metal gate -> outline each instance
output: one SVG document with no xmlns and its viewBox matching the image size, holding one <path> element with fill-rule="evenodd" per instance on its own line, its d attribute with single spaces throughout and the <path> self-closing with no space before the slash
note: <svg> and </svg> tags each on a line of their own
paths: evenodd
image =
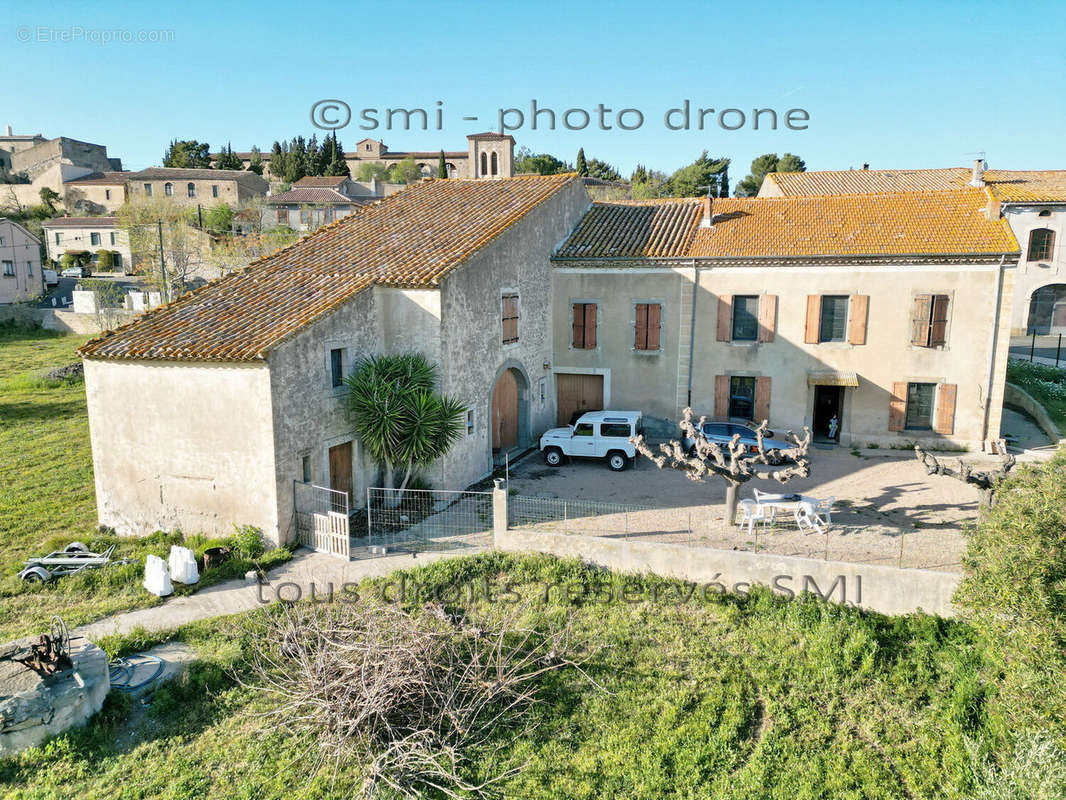
<svg viewBox="0 0 1066 800">
<path fill-rule="evenodd" d="M 396 552 L 453 551 L 491 547 L 493 527 L 492 494 L 487 492 L 436 490 L 404 490 L 381 488 L 367 488 L 367 529 L 365 538 L 357 538 L 354 543 L 356 557 L 385 555 Z"/>
<path fill-rule="evenodd" d="M 317 551 L 336 556 L 348 560 L 351 554 L 349 515 L 349 498 L 347 493 L 316 485 L 298 482 L 294 482 L 294 502 L 296 521 L 300 543 Z"/>
</svg>

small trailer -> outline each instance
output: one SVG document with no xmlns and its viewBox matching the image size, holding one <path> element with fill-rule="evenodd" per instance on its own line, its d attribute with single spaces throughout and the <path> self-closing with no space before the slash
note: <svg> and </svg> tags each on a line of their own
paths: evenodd
<svg viewBox="0 0 1066 800">
<path fill-rule="evenodd" d="M 85 569 L 95 569 L 111 564 L 120 564 L 129 563 L 128 559 L 116 561 L 110 559 L 116 545 L 112 545 L 102 553 L 91 552 L 82 542 L 73 542 L 60 551 L 55 551 L 45 556 L 28 559 L 25 567 L 18 574 L 19 578 L 31 582 L 45 582 L 55 578 L 75 574 Z"/>
</svg>

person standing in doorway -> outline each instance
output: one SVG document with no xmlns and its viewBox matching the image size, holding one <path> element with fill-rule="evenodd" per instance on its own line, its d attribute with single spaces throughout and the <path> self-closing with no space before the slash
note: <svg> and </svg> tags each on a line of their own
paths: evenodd
<svg viewBox="0 0 1066 800">
<path fill-rule="evenodd" d="M 839 422 L 835 413 L 831 418 L 828 424 L 828 438 L 836 440 Z"/>
</svg>

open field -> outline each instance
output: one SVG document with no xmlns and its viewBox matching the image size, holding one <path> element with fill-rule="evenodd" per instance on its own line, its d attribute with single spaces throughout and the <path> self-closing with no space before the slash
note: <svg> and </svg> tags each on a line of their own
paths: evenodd
<svg viewBox="0 0 1066 800">
<path fill-rule="evenodd" d="M 98 533 L 84 384 L 80 379 L 51 380 L 41 376 L 50 369 L 78 361 L 75 351 L 88 337 L 62 335 L 49 331 L 0 326 L 0 641 L 43 631 L 53 614 L 62 614 L 71 627 L 128 609 L 161 603 L 139 585 L 147 552 L 166 557 L 170 544 L 183 542 L 181 534 L 160 534 L 144 539 L 120 539 Z M 115 558 L 135 558 L 140 562 L 72 576 L 44 585 L 28 585 L 16 577 L 28 556 L 45 554 L 76 539 L 94 548 L 117 544 Z M 242 573 L 252 564 L 236 560 L 204 576 L 201 586 Z M 277 563 L 288 558 L 288 550 L 278 550 L 268 555 L 265 564 Z M 185 544 L 200 550 L 215 543 L 195 538 Z M 177 587 L 179 593 L 195 590 Z"/>
<path fill-rule="evenodd" d="M 971 796 L 966 740 L 983 741 L 987 702 L 970 630 L 963 624 L 922 617 L 887 619 L 813 601 L 785 602 L 766 595 L 677 599 L 678 584 L 645 578 L 638 602 L 567 604 L 556 590 L 543 602 L 544 587 L 630 580 L 544 557 L 511 557 L 497 553 L 440 562 L 412 574 L 425 587 L 513 581 L 536 622 L 570 611 L 589 655 L 588 672 L 602 690 L 569 669 L 540 682 L 533 729 L 514 736 L 501 731 L 499 753 L 476 754 L 470 771 L 491 770 L 512 759 L 529 766 L 503 786 L 504 797 L 553 798 L 959 798 Z M 146 710 L 114 696 L 90 726 L 0 764 L 0 781 L 11 799 L 80 798 L 324 798 L 358 795 L 359 763 L 314 772 L 314 747 L 304 748 L 285 726 L 254 714 L 271 706 L 249 689 L 237 686 L 227 669 L 241 670 L 243 648 L 256 647 L 253 616 L 198 624 L 183 636 L 197 647 L 203 661 L 178 683 L 157 692 Z M 132 638 L 124 650 L 153 643 Z"/>
</svg>

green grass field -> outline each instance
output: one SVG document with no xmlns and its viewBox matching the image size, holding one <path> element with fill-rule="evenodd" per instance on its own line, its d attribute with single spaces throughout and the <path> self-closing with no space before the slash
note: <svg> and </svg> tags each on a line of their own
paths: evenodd
<svg viewBox="0 0 1066 800">
<path fill-rule="evenodd" d="M 991 688 L 982 681 L 980 658 L 969 626 L 919 615 L 891 619 L 810 600 L 787 602 L 761 591 L 748 599 L 714 595 L 679 601 L 680 583 L 646 578 L 640 602 L 566 601 L 556 589 L 543 601 L 543 586 L 633 582 L 567 561 L 495 554 L 444 561 L 413 572 L 425 587 L 513 580 L 539 620 L 573 612 L 578 633 L 590 643 L 588 671 L 602 691 L 573 671 L 554 673 L 540 684 L 532 732 L 521 735 L 500 734 L 498 754 L 475 754 L 473 770 L 485 770 L 510 760 L 528 767 L 503 787 L 503 797 L 554 800 L 558 798 L 769 798 L 817 800 L 821 798 L 965 798 L 974 796 L 970 750 L 984 743 Z M 115 696 L 91 725 L 0 764 L 0 783 L 12 798 L 332 798 L 358 795 L 360 764 L 346 762 L 337 773 L 314 769 L 315 754 L 275 720 L 256 716 L 269 706 L 253 691 L 236 684 L 245 648 L 258 646 L 248 616 L 199 624 L 180 635 L 198 649 L 203 659 L 189 676 L 157 692 L 147 709 Z M 153 642 L 135 637 L 109 646 L 129 651 Z"/>
<path fill-rule="evenodd" d="M 1015 359 L 1008 362 L 1007 380 L 1023 389 L 1042 405 L 1060 430 L 1066 432 L 1066 369 L 1038 363 L 1032 363 Z"/>
<path fill-rule="evenodd" d="M 89 337 L 65 335 L 45 330 L 0 326 L 0 641 L 44 631 L 52 615 L 61 613 L 71 628 L 110 614 L 161 602 L 140 587 L 144 554 L 168 555 L 170 544 L 182 542 L 182 536 L 157 534 L 145 539 L 120 539 L 98 533 L 88 422 L 83 380 L 51 380 L 41 377 L 50 369 L 79 361 L 75 351 Z M 116 557 L 136 558 L 139 563 L 63 578 L 46 585 L 29 586 L 15 577 L 28 556 L 43 555 L 76 539 L 100 548 L 116 543 Z M 200 586 L 240 574 L 252 564 L 236 560 L 205 576 Z M 289 551 L 279 550 L 265 556 L 265 565 L 287 559 Z M 217 542 L 195 538 L 186 544 L 200 550 Z"/>
</svg>

